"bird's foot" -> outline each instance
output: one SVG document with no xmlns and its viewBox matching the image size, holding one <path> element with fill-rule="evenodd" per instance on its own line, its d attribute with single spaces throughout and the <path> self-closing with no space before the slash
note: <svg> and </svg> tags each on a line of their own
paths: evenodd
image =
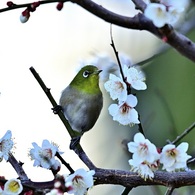
<svg viewBox="0 0 195 195">
<path fill-rule="evenodd" d="M 75 147 L 80 143 L 81 136 L 76 136 L 78 137 L 73 137 L 71 140 L 69 148 L 72 150 L 76 148 Z"/>
<path fill-rule="evenodd" d="M 52 109 L 54 114 L 58 114 L 61 110 L 62 112 L 62 107 L 59 105 L 58 105 L 53 108 Z"/>
</svg>

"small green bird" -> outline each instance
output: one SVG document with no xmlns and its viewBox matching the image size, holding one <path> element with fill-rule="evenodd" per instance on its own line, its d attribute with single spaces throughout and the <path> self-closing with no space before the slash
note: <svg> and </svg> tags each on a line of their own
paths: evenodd
<svg viewBox="0 0 195 195">
<path fill-rule="evenodd" d="M 83 134 L 85 132 L 89 130 L 93 127 L 97 120 L 100 114 L 103 104 L 103 100 L 102 93 L 99 87 L 99 73 L 103 70 L 98 70 L 97 66 L 87 65 L 80 70 L 71 82 L 62 92 L 59 103 L 65 116 L 73 130 L 82 134 L 71 141 L 76 141 L 76 145 L 80 140 L 80 138 Z M 70 148 L 74 147 L 75 143 L 71 143 Z"/>
</svg>

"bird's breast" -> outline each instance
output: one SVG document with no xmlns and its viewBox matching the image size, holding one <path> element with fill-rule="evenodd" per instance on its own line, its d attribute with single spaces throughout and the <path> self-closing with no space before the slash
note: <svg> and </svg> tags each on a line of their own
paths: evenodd
<svg viewBox="0 0 195 195">
<path fill-rule="evenodd" d="M 67 94 L 66 98 L 60 99 L 60 104 L 63 108 L 63 111 L 65 116 L 69 122 L 73 130 L 80 132 L 84 132 L 90 130 L 94 125 L 98 118 L 103 105 L 102 93 L 94 95 L 91 94 L 77 93 L 77 91 L 72 91 L 72 93 L 70 93 L 70 89 Z"/>
</svg>

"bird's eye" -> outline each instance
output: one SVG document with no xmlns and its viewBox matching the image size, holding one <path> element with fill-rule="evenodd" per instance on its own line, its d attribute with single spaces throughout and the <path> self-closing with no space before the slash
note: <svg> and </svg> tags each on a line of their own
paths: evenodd
<svg viewBox="0 0 195 195">
<path fill-rule="evenodd" d="M 88 72 L 87 70 L 83 72 L 83 77 L 86 78 L 88 77 L 90 73 L 89 74 L 89 70 Z"/>
</svg>

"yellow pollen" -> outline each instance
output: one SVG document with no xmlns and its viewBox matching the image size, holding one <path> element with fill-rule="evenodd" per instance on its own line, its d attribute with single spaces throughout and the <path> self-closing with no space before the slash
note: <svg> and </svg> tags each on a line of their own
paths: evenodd
<svg viewBox="0 0 195 195">
<path fill-rule="evenodd" d="M 10 182 L 10 183 L 8 187 L 8 189 L 12 192 L 17 192 L 20 186 L 19 185 L 17 181 L 14 181 Z"/>
<path fill-rule="evenodd" d="M 177 151 L 174 147 L 174 149 L 168 151 L 168 155 L 172 157 L 175 157 L 177 155 Z"/>
</svg>

